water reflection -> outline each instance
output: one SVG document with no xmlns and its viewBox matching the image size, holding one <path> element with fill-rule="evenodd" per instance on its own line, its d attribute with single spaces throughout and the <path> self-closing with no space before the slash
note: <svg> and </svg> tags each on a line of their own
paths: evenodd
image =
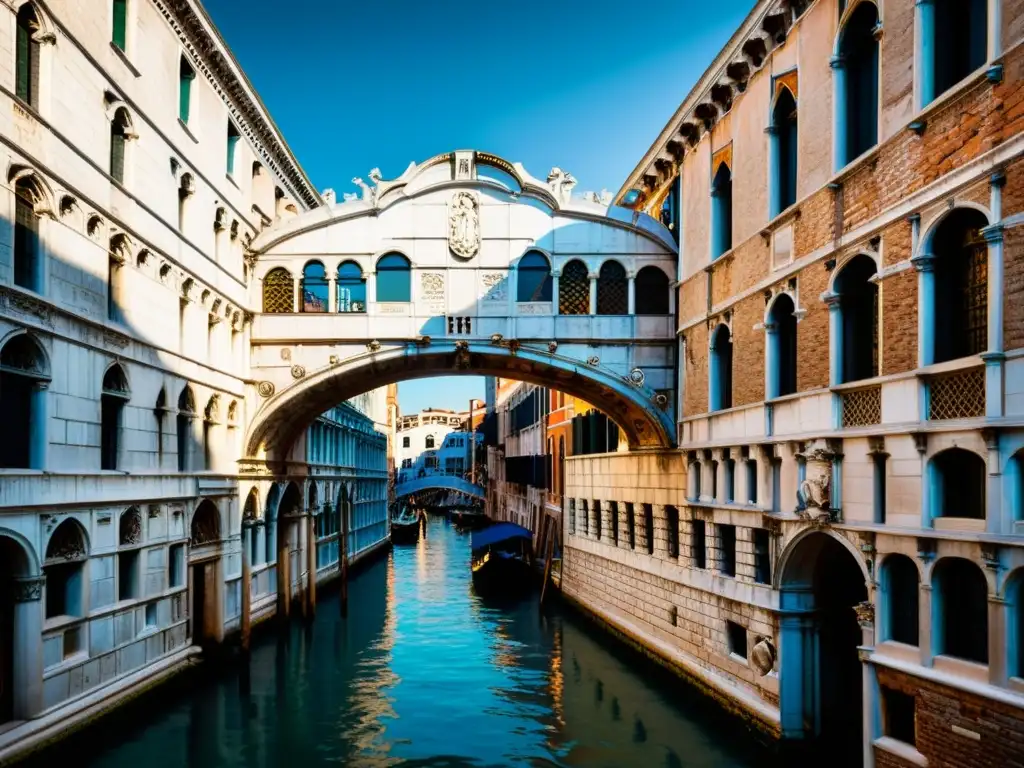
<svg viewBox="0 0 1024 768">
<path fill-rule="evenodd" d="M 205 673 L 185 696 L 151 705 L 145 721 L 127 732 L 121 729 L 91 764 L 102 766 L 257 766 L 525 766 L 740 766 L 763 765 L 764 756 L 737 734 L 694 714 L 701 704 L 677 699 L 672 686 L 654 679 L 668 676 L 635 671 L 636 659 L 595 636 L 594 627 L 553 610 L 541 615 L 535 598 L 512 604 L 483 603 L 471 590 L 468 538 L 457 534 L 444 519 L 431 518 L 428 537 L 409 547 L 396 547 L 389 556 L 355 575 L 350 585 L 348 619 L 341 618 L 336 595 L 323 601 L 314 623 L 280 634 L 264 633 L 254 642 L 250 666 Z"/>
</svg>

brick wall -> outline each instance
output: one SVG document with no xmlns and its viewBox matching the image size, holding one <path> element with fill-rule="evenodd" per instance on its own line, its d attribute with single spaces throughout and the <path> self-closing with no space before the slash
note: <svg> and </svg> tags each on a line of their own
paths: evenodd
<svg viewBox="0 0 1024 768">
<path fill-rule="evenodd" d="M 962 690 L 954 689 L 881 666 L 876 666 L 879 684 L 916 697 L 916 716 L 917 750 L 926 757 L 930 768 L 1007 768 L 1024 766 L 1024 711 L 988 698 L 982 698 Z M 879 766 L 907 766 L 912 765 L 875 748 Z M 980 734 L 980 741 L 954 732 L 953 726 Z"/>
<path fill-rule="evenodd" d="M 764 369 L 765 359 L 765 335 L 763 331 L 753 330 L 756 324 L 763 322 L 765 306 L 764 297 L 759 293 L 737 302 L 733 307 L 733 405 L 738 406 L 761 401 L 765 395 Z M 741 370 L 743 375 L 736 375 Z"/>
<path fill-rule="evenodd" d="M 881 320 L 881 374 L 885 375 L 908 371 L 916 368 L 917 352 L 917 271 L 911 268 L 887 277 L 880 285 L 883 312 Z M 911 224 L 907 221 L 901 221 L 888 227 L 883 233 L 883 265 L 888 266 L 907 260 L 911 257 Z"/>
</svg>

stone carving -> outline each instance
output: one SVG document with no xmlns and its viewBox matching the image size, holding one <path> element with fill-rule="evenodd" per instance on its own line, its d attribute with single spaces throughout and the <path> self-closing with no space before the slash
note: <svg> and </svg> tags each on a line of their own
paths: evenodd
<svg viewBox="0 0 1024 768">
<path fill-rule="evenodd" d="M 330 355 L 329 358 L 329 363 L 332 365 L 336 365 L 340 363 L 340 357 L 337 355 Z"/>
<path fill-rule="evenodd" d="M 58 525 L 48 543 L 46 550 L 46 562 L 83 560 L 87 557 L 86 547 L 79 528 L 72 523 L 65 525 Z"/>
<path fill-rule="evenodd" d="M 381 350 L 381 343 L 377 340 L 372 340 L 366 344 L 367 351 L 374 352 Z"/>
<path fill-rule="evenodd" d="M 478 253 L 480 246 L 479 204 L 476 198 L 472 193 L 464 191 L 455 192 L 449 203 L 449 247 L 455 256 L 464 259 L 470 259 Z"/>
<path fill-rule="evenodd" d="M 628 378 L 631 384 L 640 387 L 644 385 L 645 381 L 645 375 L 641 368 L 635 368 L 630 371 Z"/>
<path fill-rule="evenodd" d="M 659 393 L 654 396 L 653 401 L 661 410 L 665 410 L 667 408 L 669 401 L 668 397 L 665 394 Z"/>
<path fill-rule="evenodd" d="M 351 182 L 362 190 L 361 197 L 362 200 L 371 204 L 375 202 L 376 191 L 370 187 L 359 177 L 354 177 Z"/>
<path fill-rule="evenodd" d="M 122 546 L 126 545 L 130 546 L 142 543 L 142 525 L 141 516 L 137 508 L 132 507 L 121 515 L 119 527 L 119 542 Z"/>
<path fill-rule="evenodd" d="M 506 288 L 507 284 L 506 275 L 499 273 L 492 273 L 490 274 L 484 274 L 481 279 L 484 290 L 483 300 L 490 302 L 502 302 L 507 300 L 507 292 Z"/>
<path fill-rule="evenodd" d="M 257 386 L 257 391 L 260 396 L 266 398 L 272 397 L 275 391 L 275 387 L 273 383 L 269 381 L 260 381 Z"/>
<path fill-rule="evenodd" d="M 296 379 L 300 379 L 304 377 L 306 372 L 303 366 L 297 365 L 293 365 L 291 369 L 291 373 L 292 377 Z"/>
<path fill-rule="evenodd" d="M 828 522 L 832 520 L 831 499 L 831 486 L 832 462 L 835 455 L 822 440 L 816 440 L 802 453 L 806 466 L 807 478 L 800 485 L 797 496 L 798 506 L 802 511 L 801 517 L 818 522 Z"/>
<path fill-rule="evenodd" d="M 862 628 L 867 628 L 873 626 L 874 622 L 875 610 L 874 604 L 868 600 L 855 605 L 854 609 L 858 622 Z"/>
<path fill-rule="evenodd" d="M 552 313 L 552 307 L 550 302 L 535 302 L 533 303 L 518 303 L 516 307 L 517 314 L 522 315 L 548 315 Z"/>
<path fill-rule="evenodd" d="M 431 313 L 440 313 L 444 311 L 445 299 L 445 282 L 443 274 L 426 272 L 421 274 L 421 292 L 422 298 L 427 305 L 428 309 Z"/>
<path fill-rule="evenodd" d="M 28 578 L 17 578 L 13 580 L 12 587 L 12 597 L 14 602 L 19 603 L 38 601 L 42 598 L 42 589 L 45 582 L 45 577 L 32 577 Z"/>
<path fill-rule="evenodd" d="M 557 167 L 553 167 L 549 173 L 547 178 L 547 182 L 553 194 L 560 203 L 567 203 L 571 198 L 572 190 L 578 181 L 570 174 Z"/>
<path fill-rule="evenodd" d="M 751 650 L 750 655 L 750 661 L 754 669 L 762 676 L 769 674 L 774 668 L 776 657 L 775 649 L 769 638 L 762 637 L 755 644 Z"/>
<path fill-rule="evenodd" d="M 503 339 L 503 335 L 500 333 L 494 333 L 491 337 L 492 344 L 500 344 Z"/>
<path fill-rule="evenodd" d="M 50 308 L 44 302 L 0 285 L 0 310 L 6 314 L 12 314 L 36 318 L 43 324 L 51 328 L 55 326 Z"/>
<path fill-rule="evenodd" d="M 280 351 L 280 356 L 282 360 L 286 361 L 290 361 L 292 356 L 291 350 L 288 348 L 282 348 Z"/>
<path fill-rule="evenodd" d="M 329 206 L 335 204 L 336 200 L 336 194 L 334 189 L 329 188 L 322 191 L 321 195 L 323 199 L 325 204 Z"/>
<path fill-rule="evenodd" d="M 598 366 L 600 363 L 600 359 L 598 355 L 593 355 L 588 357 L 586 361 L 588 365 L 593 366 Z"/>
<path fill-rule="evenodd" d="M 355 202 L 359 199 L 359 195 L 356 193 L 343 193 L 343 203 Z"/>
<path fill-rule="evenodd" d="M 606 189 L 602 189 L 600 193 L 590 191 L 582 193 L 585 201 L 602 205 L 610 205 L 613 198 L 611 193 Z"/>
<path fill-rule="evenodd" d="M 555 341 L 550 341 L 548 344 L 548 351 L 553 354 L 557 351 L 558 347 L 558 343 Z"/>
<path fill-rule="evenodd" d="M 239 462 L 239 473 L 242 474 L 268 475 L 272 474 L 268 467 L 264 464 L 258 463 Z"/>
</svg>

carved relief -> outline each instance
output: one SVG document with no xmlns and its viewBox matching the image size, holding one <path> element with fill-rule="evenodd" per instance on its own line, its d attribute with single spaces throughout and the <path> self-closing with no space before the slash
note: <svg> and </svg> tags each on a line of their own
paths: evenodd
<svg viewBox="0 0 1024 768">
<path fill-rule="evenodd" d="M 438 314 L 444 312 L 445 304 L 445 280 L 443 275 L 439 273 L 422 273 L 421 278 L 421 298 L 426 305 L 429 312 Z"/>
<path fill-rule="evenodd" d="M 291 369 L 291 374 L 294 379 L 299 379 L 304 377 L 306 372 L 303 366 L 297 365 L 293 365 Z"/>
<path fill-rule="evenodd" d="M 479 204 L 476 198 L 471 192 L 459 191 L 454 194 L 449 204 L 449 247 L 455 256 L 464 259 L 470 259 L 478 253 L 480 247 Z"/>
<path fill-rule="evenodd" d="M 133 507 L 124 512 L 121 516 L 120 520 L 119 543 L 123 546 L 130 546 L 142 543 L 142 527 L 141 516 L 137 508 Z"/>
<path fill-rule="evenodd" d="M 31 578 L 18 578 L 13 580 L 12 587 L 12 593 L 13 601 L 17 603 L 30 602 L 41 600 L 42 594 L 42 589 L 45 582 L 45 577 L 33 577 Z"/>
<path fill-rule="evenodd" d="M 263 381 L 258 383 L 257 388 L 257 392 L 261 397 L 268 398 L 272 396 L 275 391 L 275 387 L 273 383 L 268 381 Z"/>
<path fill-rule="evenodd" d="M 53 328 L 54 322 L 50 308 L 43 302 L 39 300 L 4 287 L 0 285 L 0 309 L 4 314 L 35 318 L 48 327 Z"/>
<path fill-rule="evenodd" d="M 535 303 L 517 303 L 516 308 L 516 313 L 520 315 L 548 315 L 552 314 L 552 304 L 549 302 L 537 302 Z"/>
<path fill-rule="evenodd" d="M 481 279 L 483 290 L 484 288 L 483 300 L 489 302 L 502 302 L 507 301 L 507 282 L 505 274 L 496 273 L 491 274 L 484 274 Z"/>
</svg>

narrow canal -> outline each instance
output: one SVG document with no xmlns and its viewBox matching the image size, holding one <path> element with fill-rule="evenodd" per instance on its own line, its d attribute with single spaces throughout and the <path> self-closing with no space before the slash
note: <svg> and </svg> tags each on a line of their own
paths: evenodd
<svg viewBox="0 0 1024 768">
<path fill-rule="evenodd" d="M 104 745 L 98 753 L 75 752 L 78 760 L 100 767 L 313 766 L 634 766 L 646 768 L 764 766 L 767 754 L 749 741 L 740 725 L 717 718 L 714 705 L 686 692 L 680 682 L 615 645 L 586 621 L 555 606 L 540 615 L 537 596 L 510 606 L 486 605 L 472 593 L 468 535 L 457 532 L 445 519 L 433 518 L 418 545 L 401 546 L 359 572 L 351 581 L 348 619 L 340 618 L 337 594 L 321 601 L 315 622 L 279 635 L 272 631 L 256 634 L 249 669 L 229 665 L 197 675 L 186 692 L 146 698 L 127 718 L 116 714 L 94 737 L 77 741 Z"/>
</svg>

